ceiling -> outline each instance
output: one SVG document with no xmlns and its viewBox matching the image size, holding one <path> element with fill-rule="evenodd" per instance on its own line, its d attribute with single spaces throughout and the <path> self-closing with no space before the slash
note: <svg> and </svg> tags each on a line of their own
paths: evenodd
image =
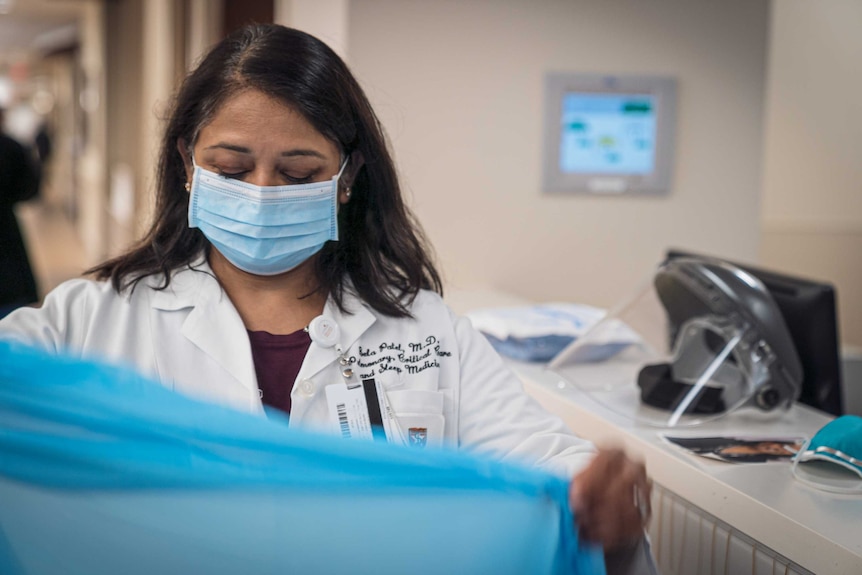
<svg viewBox="0 0 862 575">
<path fill-rule="evenodd" d="M 44 50 L 53 48 L 59 42 L 67 42 L 78 19 L 83 1 L 79 0 L 0 0 L 0 55 L 29 50 Z"/>
</svg>

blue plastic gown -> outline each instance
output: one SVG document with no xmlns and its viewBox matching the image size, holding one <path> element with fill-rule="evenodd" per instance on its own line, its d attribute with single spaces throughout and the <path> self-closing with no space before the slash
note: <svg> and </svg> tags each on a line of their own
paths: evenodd
<svg viewBox="0 0 862 575">
<path fill-rule="evenodd" d="M 287 418 L 249 415 L 181 396 L 126 369 L 53 355 L 0 340 L 0 574 L 213 574 L 264 573 L 441 574 L 605 573 L 600 549 L 579 544 L 568 505 L 566 481 L 541 472 L 451 451 L 414 449 L 287 430 Z"/>
</svg>

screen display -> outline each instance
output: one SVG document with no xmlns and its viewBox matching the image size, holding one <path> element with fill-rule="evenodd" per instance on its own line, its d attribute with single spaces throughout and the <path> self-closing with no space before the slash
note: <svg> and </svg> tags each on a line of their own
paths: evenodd
<svg viewBox="0 0 862 575">
<path fill-rule="evenodd" d="M 565 173 L 625 175 L 648 174 L 654 171 L 656 135 L 656 109 L 654 96 L 647 94 L 595 93 L 569 92 L 563 95 L 562 102 L 560 154 L 560 170 Z"/>
</svg>

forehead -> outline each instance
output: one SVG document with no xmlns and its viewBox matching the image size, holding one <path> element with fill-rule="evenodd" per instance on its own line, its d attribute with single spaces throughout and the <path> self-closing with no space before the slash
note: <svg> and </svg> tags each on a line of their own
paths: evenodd
<svg viewBox="0 0 862 575">
<path fill-rule="evenodd" d="M 218 109 L 209 122 L 202 127 L 197 138 L 198 143 L 214 140 L 237 139 L 256 142 L 262 144 L 277 143 L 283 146 L 290 145 L 311 145 L 317 148 L 334 149 L 337 153 L 337 146 L 320 132 L 300 113 L 293 107 L 276 98 L 254 89 L 246 89 L 228 98 Z"/>
</svg>

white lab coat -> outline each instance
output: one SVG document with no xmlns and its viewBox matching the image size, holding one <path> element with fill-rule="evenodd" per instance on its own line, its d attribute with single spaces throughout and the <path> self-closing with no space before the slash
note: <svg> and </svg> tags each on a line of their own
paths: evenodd
<svg viewBox="0 0 862 575">
<path fill-rule="evenodd" d="M 525 393 L 518 379 L 466 318 L 457 318 L 437 294 L 423 290 L 410 307 L 413 319 L 386 317 L 350 294 L 344 298 L 348 314 L 341 313 L 330 299 L 323 312 L 340 327 L 340 345 L 346 356 L 356 358 L 353 377 L 380 381 L 405 436 L 409 427 L 427 429 L 427 443 L 491 453 L 501 458 L 541 465 L 559 474 L 573 475 L 589 461 L 594 451 L 592 444 L 571 435 L 559 419 L 549 414 Z M 242 319 L 205 262 L 175 274 L 168 289 L 157 290 L 161 277 L 146 278 L 130 293 L 117 294 L 109 283 L 78 279 L 64 283 L 49 294 L 41 308 L 21 308 L 0 321 L 0 337 L 16 339 L 53 350 L 129 364 L 179 392 L 246 411 L 263 413 L 249 341 Z M 323 430 L 332 430 L 325 387 L 345 382 L 334 346 L 327 348 L 312 342 L 291 393 L 290 425 Z"/>
</svg>

